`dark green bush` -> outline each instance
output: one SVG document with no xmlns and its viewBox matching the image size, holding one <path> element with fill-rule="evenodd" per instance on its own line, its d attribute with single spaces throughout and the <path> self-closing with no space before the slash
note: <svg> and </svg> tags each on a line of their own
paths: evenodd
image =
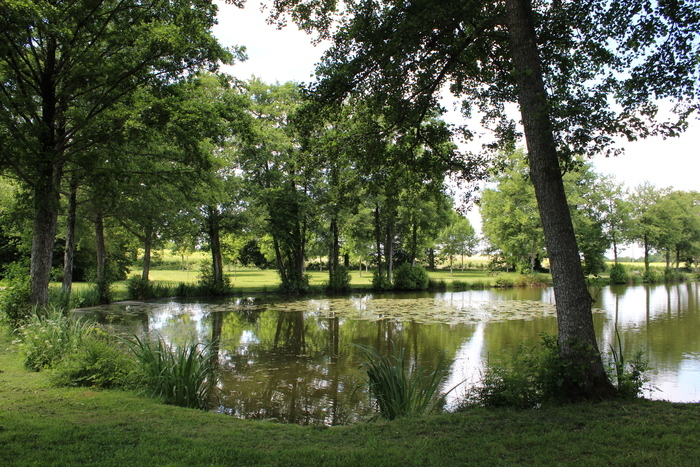
<svg viewBox="0 0 700 467">
<path fill-rule="evenodd" d="M 647 283 L 657 283 L 661 282 L 662 278 L 662 274 L 657 270 L 654 268 L 648 268 L 643 274 L 643 281 Z"/>
<path fill-rule="evenodd" d="M 346 267 L 342 266 L 338 266 L 335 272 L 330 275 L 329 280 L 325 287 L 328 292 L 338 293 L 346 292 L 350 290 L 351 277 L 349 271 Z"/>
<path fill-rule="evenodd" d="M 379 274 L 378 270 L 374 270 L 373 273 L 372 286 L 372 290 L 377 291 L 383 291 L 392 289 L 392 285 L 384 274 Z"/>
<path fill-rule="evenodd" d="M 609 275 L 611 284 L 626 284 L 628 280 L 628 274 L 626 268 L 623 264 L 618 263 L 618 264 L 613 265 L 610 269 Z"/>
<path fill-rule="evenodd" d="M 153 297 L 153 290 L 152 283 L 149 281 L 143 280 L 142 276 L 137 275 L 133 275 L 128 279 L 127 284 L 127 295 L 129 299 L 134 300 L 141 300 L 148 299 Z"/>
<path fill-rule="evenodd" d="M 394 288 L 398 290 L 425 290 L 428 288 L 429 278 L 427 271 L 421 266 L 412 266 L 408 263 L 404 263 L 396 269 L 393 274 L 393 278 Z"/>
</svg>

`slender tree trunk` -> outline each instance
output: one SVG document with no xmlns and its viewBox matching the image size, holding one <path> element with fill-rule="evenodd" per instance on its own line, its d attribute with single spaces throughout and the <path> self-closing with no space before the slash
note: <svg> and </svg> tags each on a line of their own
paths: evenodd
<svg viewBox="0 0 700 467">
<path fill-rule="evenodd" d="M 382 270 L 381 237 L 381 223 L 379 206 L 377 203 L 375 206 L 374 218 L 375 220 L 375 235 L 376 245 L 377 273 L 379 278 L 383 277 L 382 276 Z"/>
<path fill-rule="evenodd" d="M 94 214 L 96 249 L 96 281 L 100 303 L 109 303 L 109 286 L 106 274 L 106 249 L 104 231 L 104 217 L 101 208 L 97 208 Z"/>
<path fill-rule="evenodd" d="M 66 223 L 66 235 L 64 257 L 64 266 L 62 280 L 62 287 L 64 292 L 69 298 L 72 288 L 75 245 L 76 211 L 77 213 L 77 191 L 78 185 L 77 176 L 74 175 L 71 179 L 70 186 L 70 191 L 68 201 Z"/>
<path fill-rule="evenodd" d="M 223 263 L 220 238 L 219 213 L 218 208 L 207 207 L 208 213 L 208 225 L 211 254 L 212 254 L 212 266 L 215 283 L 223 286 Z"/>
<path fill-rule="evenodd" d="M 556 301 L 560 355 L 570 369 L 564 376 L 564 389 L 572 399 L 585 398 L 609 397 L 615 392 L 606 375 L 596 340 L 591 312 L 592 300 L 587 288 L 580 261 L 579 253 L 566 197 L 548 110 L 548 100 L 544 84 L 531 5 L 528 0 L 506 0 L 508 31 L 520 106 L 528 151 L 531 178 L 534 186 L 550 260 Z"/>
<path fill-rule="evenodd" d="M 415 267 L 417 252 L 417 231 L 418 229 L 417 222 L 413 221 L 415 222 L 412 225 L 412 232 L 411 255 L 411 267 Z"/>
<path fill-rule="evenodd" d="M 142 280 L 145 284 L 149 281 L 150 267 L 152 252 L 152 246 L 153 230 L 151 226 L 149 226 L 144 233 L 143 241 L 144 247 L 143 267 L 142 276 Z"/>
<path fill-rule="evenodd" d="M 614 264 L 617 265 L 618 263 L 618 255 L 617 238 L 615 233 L 613 230 L 612 235 L 612 242 L 614 258 Z"/>
<path fill-rule="evenodd" d="M 387 269 L 387 279 L 389 283 L 393 282 L 393 224 L 392 220 L 393 216 L 390 216 L 387 223 L 386 242 L 385 246 Z"/>
<path fill-rule="evenodd" d="M 645 268 L 645 272 L 649 272 L 649 247 L 648 238 L 647 234 L 644 234 L 644 256 Z"/>
</svg>

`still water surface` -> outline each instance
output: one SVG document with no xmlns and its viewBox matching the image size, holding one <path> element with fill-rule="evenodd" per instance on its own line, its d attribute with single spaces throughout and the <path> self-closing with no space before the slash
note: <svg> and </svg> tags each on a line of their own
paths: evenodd
<svg viewBox="0 0 700 467">
<path fill-rule="evenodd" d="M 358 368 L 361 357 L 359 349 L 351 344 L 372 345 L 386 352 L 397 346 L 404 347 L 409 358 L 432 371 L 444 350 L 453 361 L 445 389 L 464 382 L 448 399 L 448 405 L 454 405 L 467 387 L 476 381 L 488 362 L 511 356 L 522 342 L 539 342 L 540 333 L 557 334 L 552 288 L 537 289 L 497 289 L 461 292 L 408 294 L 366 294 L 340 298 L 317 298 L 293 300 L 265 297 L 235 298 L 217 302 L 175 301 L 113 305 L 106 308 L 77 311 L 110 323 L 127 336 L 157 332 L 176 345 L 195 339 L 202 341 L 217 340 L 219 357 L 223 372 L 218 388 L 217 401 L 221 411 L 245 418 L 271 418 L 293 423 L 341 424 L 351 422 L 372 412 L 361 384 L 363 374 Z M 700 401 L 700 308 L 697 282 L 672 285 L 617 287 L 590 290 L 595 299 L 594 322 L 600 347 L 606 352 L 615 342 L 615 322 L 627 357 L 642 348 L 652 368 L 645 397 L 682 402 Z"/>
</svg>

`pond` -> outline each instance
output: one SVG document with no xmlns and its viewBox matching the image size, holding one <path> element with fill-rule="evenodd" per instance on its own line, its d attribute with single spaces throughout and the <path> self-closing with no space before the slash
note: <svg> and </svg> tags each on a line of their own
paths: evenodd
<svg viewBox="0 0 700 467">
<path fill-rule="evenodd" d="M 186 342 L 216 340 L 222 374 L 216 397 L 220 411 L 244 418 L 262 418 L 302 424 L 342 424 L 352 422 L 371 413 L 371 408 L 361 383 L 363 374 L 358 367 L 362 359 L 360 350 L 351 344 L 372 345 L 387 353 L 402 346 L 412 361 L 432 371 L 444 351 L 453 362 L 445 389 L 465 382 L 447 398 L 448 408 L 455 405 L 468 386 L 478 380 L 488 362 L 511 356 L 522 342 L 538 342 L 541 333 L 556 334 L 556 320 L 552 288 L 529 288 L 439 293 L 397 294 L 363 294 L 346 297 L 321 297 L 293 300 L 267 296 L 235 298 L 214 302 L 191 301 L 127 302 L 104 307 L 75 311 L 111 325 L 126 336 L 157 332 L 177 346 Z M 616 342 L 616 327 L 628 358 L 641 349 L 653 368 L 645 397 L 682 402 L 700 401 L 700 306 L 698 302 L 698 282 L 671 285 L 618 287 L 590 289 L 596 300 L 593 319 L 601 349 L 605 352 Z"/>
</svg>

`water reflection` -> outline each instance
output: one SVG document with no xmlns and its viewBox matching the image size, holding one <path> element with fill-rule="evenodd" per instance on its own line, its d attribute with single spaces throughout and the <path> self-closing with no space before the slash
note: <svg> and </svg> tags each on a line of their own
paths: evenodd
<svg viewBox="0 0 700 467">
<path fill-rule="evenodd" d="M 347 298 L 321 298 L 286 301 L 268 298 L 242 298 L 214 303 L 190 302 L 135 303 L 79 312 L 111 324 L 122 333 L 139 335 L 156 331 L 177 346 L 194 339 L 216 342 L 219 362 L 223 372 L 218 388 L 217 401 L 223 411 L 243 418 L 268 418 L 303 424 L 321 423 L 331 425 L 352 422 L 372 412 L 361 385 L 362 374 L 358 369 L 362 354 L 352 344 L 371 345 L 390 353 L 397 345 L 404 348 L 412 363 L 422 365 L 432 372 L 443 351 L 454 360 L 445 389 L 464 381 L 474 383 L 489 362 L 511 356 L 520 343 L 538 341 L 541 333 L 556 334 L 552 289 L 509 289 L 434 294 L 360 295 Z M 594 321 L 601 348 L 605 350 L 616 343 L 616 328 L 628 357 L 639 349 L 644 349 L 653 369 L 652 382 L 659 390 L 650 396 L 677 401 L 697 401 L 700 378 L 700 343 L 696 338 L 700 324 L 697 282 L 665 286 L 612 287 L 590 291 L 596 297 Z M 454 405 L 463 391 L 457 390 L 450 395 L 447 405 Z"/>
</svg>

